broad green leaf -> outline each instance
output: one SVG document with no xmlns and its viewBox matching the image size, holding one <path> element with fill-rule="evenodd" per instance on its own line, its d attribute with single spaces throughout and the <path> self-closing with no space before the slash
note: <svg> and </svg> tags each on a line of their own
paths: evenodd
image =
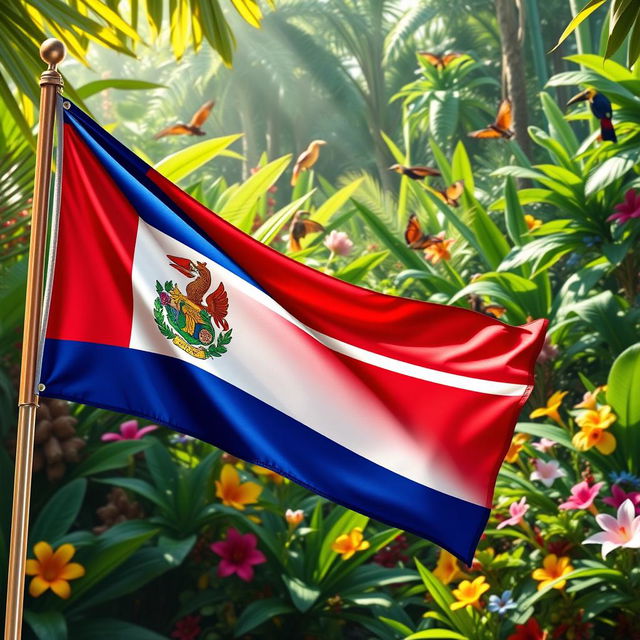
<svg viewBox="0 0 640 640">
<path fill-rule="evenodd" d="M 579 146 L 579 142 L 571 126 L 565 118 L 556 101 L 546 92 L 541 92 L 540 96 L 542 107 L 550 127 L 551 134 L 563 141 L 562 143 L 571 155 L 575 155 Z"/>
<path fill-rule="evenodd" d="M 74 523 L 81 509 L 86 489 L 86 480 L 78 477 L 59 489 L 49 500 L 39 514 L 29 531 L 30 547 L 40 541 L 46 541 L 51 544 L 66 533 Z"/>
<path fill-rule="evenodd" d="M 39 640 L 67 640 L 68 636 L 68 632 L 66 620 L 61 612 L 52 610 L 48 611 L 33 611 L 25 608 L 24 613 L 24 618 L 28 625 Z"/>
<path fill-rule="evenodd" d="M 548 438 L 571 450 L 575 450 L 570 438 L 568 435 L 566 430 L 556 426 L 542 423 L 518 422 L 515 431 L 525 433 L 541 438 Z"/>
<path fill-rule="evenodd" d="M 262 18 L 262 13 L 258 3 L 254 0 L 232 0 L 232 2 L 237 11 L 240 15 L 247 23 L 256 28 L 260 28 L 260 22 Z"/>
<path fill-rule="evenodd" d="M 303 583 L 300 579 L 284 575 L 283 580 L 289 591 L 293 603 L 300 612 L 304 613 L 310 609 L 317 600 L 320 593 L 320 589 L 316 587 L 312 587 Z"/>
<path fill-rule="evenodd" d="M 601 75 L 615 82 L 633 81 L 635 78 L 632 72 L 617 62 L 613 60 L 606 59 L 599 55 L 593 54 L 576 54 L 567 56 L 566 60 L 592 70 Z"/>
<path fill-rule="evenodd" d="M 585 188 L 585 196 L 588 197 L 599 192 L 627 173 L 637 164 L 640 159 L 640 151 L 633 149 L 619 154 L 606 160 L 589 175 Z"/>
<path fill-rule="evenodd" d="M 277 598 L 268 598 L 254 601 L 245 608 L 238 618 L 234 630 L 234 637 L 239 637 L 251 631 L 265 622 L 270 620 L 276 616 L 285 614 L 294 613 L 295 609 L 285 602 Z"/>
<path fill-rule="evenodd" d="M 108 485 L 120 487 L 133 492 L 145 498 L 165 510 L 169 510 L 169 504 L 165 497 L 153 486 L 144 480 L 139 478 L 119 477 L 113 477 L 109 478 L 104 478 L 94 479 L 94 481 Z"/>
<path fill-rule="evenodd" d="M 366 275 L 370 271 L 380 265 L 389 255 L 389 250 L 384 251 L 369 253 L 361 256 L 353 260 L 347 265 L 335 273 L 335 277 L 353 284 L 359 283 Z"/>
<path fill-rule="evenodd" d="M 378 618 L 392 629 L 405 637 L 413 631 L 405 624 L 397 620 L 392 619 L 384 616 L 381 616 Z"/>
<path fill-rule="evenodd" d="M 148 90 L 160 88 L 164 88 L 166 86 L 161 84 L 145 81 L 130 79 L 118 79 L 114 78 L 94 81 L 88 83 L 76 89 L 79 96 L 84 100 L 104 90 L 109 89 L 134 90 Z"/>
<path fill-rule="evenodd" d="M 203 141 L 196 143 L 178 151 L 166 157 L 156 164 L 154 168 L 169 180 L 173 182 L 179 181 L 201 167 L 209 161 L 219 155 L 230 145 L 240 138 L 243 134 L 233 134 L 235 135 L 226 136 Z"/>
<path fill-rule="evenodd" d="M 73 476 L 87 476 L 96 474 L 104 471 L 121 468 L 127 465 L 131 456 L 152 446 L 155 440 L 151 438 L 145 438 L 137 440 L 126 440 L 102 444 L 97 450 L 84 460 L 74 469 Z"/>
<path fill-rule="evenodd" d="M 327 225 L 333 216 L 347 203 L 363 182 L 364 178 L 357 178 L 337 191 L 322 204 L 313 214 L 313 219 L 323 225 Z"/>
<path fill-rule="evenodd" d="M 267 245 L 273 241 L 284 225 L 288 222 L 295 212 L 302 208 L 304 204 L 314 193 L 315 188 L 276 212 L 264 221 L 262 225 L 252 234 L 253 238 Z M 313 219 L 317 219 L 314 214 Z"/>
<path fill-rule="evenodd" d="M 253 210 L 257 202 L 278 179 L 289 165 L 291 158 L 291 153 L 271 162 L 262 168 L 237 188 L 218 213 L 223 218 L 240 229 L 246 232 L 250 230 L 253 220 Z"/>
<path fill-rule="evenodd" d="M 532 240 L 528 235 L 528 230 L 524 216 L 524 212 L 520 203 L 514 181 L 510 176 L 506 177 L 504 187 L 505 211 L 505 225 L 508 233 L 511 239 L 516 246 L 520 246 Z"/>
<path fill-rule="evenodd" d="M 455 148 L 452 159 L 452 183 L 458 180 L 464 180 L 465 191 L 473 196 L 475 189 L 475 185 L 473 171 L 467 152 L 463 143 L 459 141 Z"/>
<path fill-rule="evenodd" d="M 558 48 L 565 39 L 590 15 L 609 0 L 590 0 L 580 12 L 572 19 L 563 32 L 552 51 Z"/>
<path fill-rule="evenodd" d="M 636 426 L 640 428 L 640 389 L 640 342 L 630 347 L 618 356 L 609 373 L 607 393 L 607 401 L 613 408 L 621 425 L 625 427 L 631 427 Z"/>
</svg>

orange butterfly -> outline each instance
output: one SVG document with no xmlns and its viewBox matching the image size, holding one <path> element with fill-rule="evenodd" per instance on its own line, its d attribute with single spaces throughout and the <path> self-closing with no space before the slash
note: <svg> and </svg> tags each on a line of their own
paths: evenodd
<svg viewBox="0 0 640 640">
<path fill-rule="evenodd" d="M 158 139 L 170 135 L 192 135 L 201 136 L 205 135 L 205 131 L 200 128 L 208 118 L 212 109 L 216 101 L 210 100 L 200 107 L 193 116 L 189 124 L 181 123 L 177 123 L 166 128 L 154 135 L 154 139 Z"/>
<path fill-rule="evenodd" d="M 485 304 L 481 298 L 481 297 L 475 294 L 469 294 L 468 299 L 472 310 L 498 319 L 507 312 L 506 308 L 500 305 L 494 304 Z"/>
<path fill-rule="evenodd" d="M 424 51 L 421 51 L 417 53 L 427 62 L 438 69 L 443 69 L 456 59 L 460 58 L 462 54 L 458 53 L 451 53 L 444 55 L 439 55 Z"/>
<path fill-rule="evenodd" d="M 404 234 L 406 242 L 410 249 L 421 250 L 425 249 L 431 246 L 443 242 L 443 238 L 433 234 L 426 234 L 424 233 L 417 217 L 415 214 L 411 214 Z"/>
<path fill-rule="evenodd" d="M 459 207 L 459 199 L 462 195 L 464 191 L 464 180 L 459 180 L 454 183 L 443 190 L 435 189 L 427 185 L 424 186 L 431 192 L 446 204 L 453 207 Z"/>
<path fill-rule="evenodd" d="M 509 139 L 514 136 L 513 125 L 512 107 L 510 100 L 504 99 L 500 104 L 495 122 L 487 126 L 487 128 L 471 132 L 468 135 L 475 138 L 500 138 Z"/>
<path fill-rule="evenodd" d="M 425 166 L 406 166 L 398 164 L 394 164 L 389 167 L 390 170 L 406 176 L 414 180 L 421 180 L 429 176 L 440 176 L 441 174 L 439 170 Z"/>
</svg>

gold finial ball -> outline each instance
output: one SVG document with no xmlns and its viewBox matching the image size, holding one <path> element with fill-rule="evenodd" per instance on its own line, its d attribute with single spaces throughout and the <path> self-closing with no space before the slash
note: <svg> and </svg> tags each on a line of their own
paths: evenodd
<svg viewBox="0 0 640 640">
<path fill-rule="evenodd" d="M 44 62 L 53 67 L 62 62 L 66 54 L 66 49 L 64 44 L 59 40 L 55 38 L 49 38 L 42 43 L 40 47 L 40 56 Z"/>
</svg>

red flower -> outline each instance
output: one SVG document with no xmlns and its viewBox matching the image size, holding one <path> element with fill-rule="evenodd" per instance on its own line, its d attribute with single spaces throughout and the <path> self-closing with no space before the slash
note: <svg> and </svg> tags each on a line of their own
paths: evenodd
<svg viewBox="0 0 640 640">
<path fill-rule="evenodd" d="M 630 220 L 636 218 L 640 218 L 640 193 L 630 188 L 626 193 L 623 202 L 615 206 L 616 213 L 610 215 L 607 219 L 607 221 L 615 221 L 621 225 L 625 224 Z"/>
<path fill-rule="evenodd" d="M 407 562 L 410 558 L 402 552 L 408 548 L 408 543 L 405 535 L 398 535 L 391 543 L 383 548 L 374 555 L 373 562 L 388 568 L 395 567 L 400 562 Z"/>
<path fill-rule="evenodd" d="M 192 615 L 181 619 L 177 622 L 173 632 L 170 636 L 179 640 L 195 640 L 201 631 L 200 622 L 202 616 Z"/>
<path fill-rule="evenodd" d="M 591 631 L 593 627 L 593 624 L 589 622 L 583 622 L 582 618 L 584 613 L 585 612 L 581 610 L 571 622 L 564 623 L 558 626 L 554 631 L 552 636 L 554 639 L 571 638 L 571 640 L 588 640 L 591 636 Z"/>
<path fill-rule="evenodd" d="M 243 581 L 250 582 L 254 576 L 253 565 L 264 563 L 267 559 L 262 552 L 256 549 L 257 539 L 253 533 L 242 534 L 234 528 L 228 528 L 226 540 L 217 541 L 210 546 L 211 550 L 222 558 L 218 567 L 217 574 L 221 577 L 226 577 L 236 573 Z"/>
<path fill-rule="evenodd" d="M 547 640 L 547 632 L 542 630 L 537 622 L 534 618 L 530 618 L 525 625 L 516 625 L 516 632 L 508 637 L 507 640 Z"/>
</svg>

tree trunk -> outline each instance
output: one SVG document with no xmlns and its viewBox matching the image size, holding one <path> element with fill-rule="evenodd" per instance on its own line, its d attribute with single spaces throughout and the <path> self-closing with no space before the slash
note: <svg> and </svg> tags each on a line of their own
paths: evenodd
<svg viewBox="0 0 640 640">
<path fill-rule="evenodd" d="M 522 45 L 524 31 L 521 27 L 520 20 L 524 20 L 524 15 L 518 13 L 517 0 L 496 0 L 496 11 L 501 40 L 503 85 L 506 94 L 512 102 L 515 138 L 526 155 L 530 156 L 530 144 L 527 130 L 528 122 L 528 112 L 525 67 L 523 56 Z"/>
</svg>

